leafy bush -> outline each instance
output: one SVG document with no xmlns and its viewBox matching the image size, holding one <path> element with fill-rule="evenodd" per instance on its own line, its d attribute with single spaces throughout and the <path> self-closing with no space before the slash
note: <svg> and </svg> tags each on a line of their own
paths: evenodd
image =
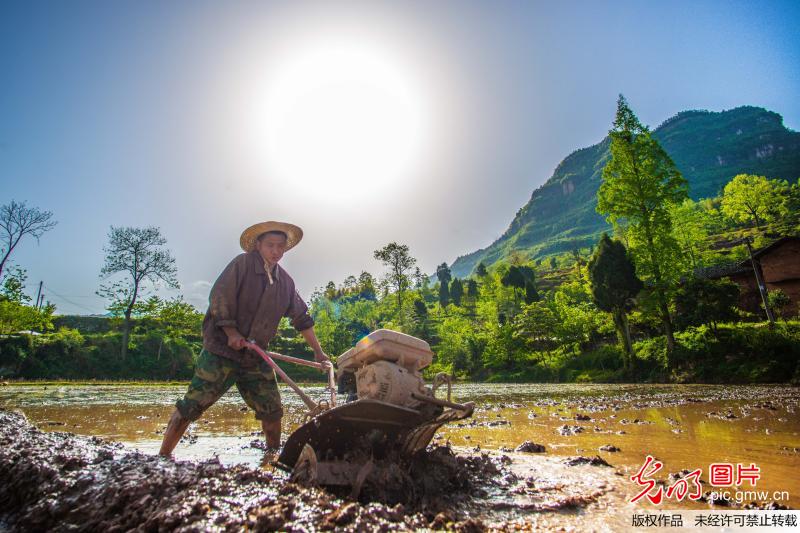
<svg viewBox="0 0 800 533">
<path fill-rule="evenodd" d="M 692 327 L 675 335 L 677 344 L 674 356 L 675 369 L 671 379 L 679 381 L 717 383 L 785 382 L 795 373 L 800 361 L 800 324 L 796 321 L 777 325 L 773 330 L 761 324 L 720 324 L 715 334 L 708 326 Z M 659 369 L 666 380 L 666 342 L 662 336 L 640 342 L 635 345 L 638 359 L 640 363 L 639 378 L 657 378 Z"/>
</svg>

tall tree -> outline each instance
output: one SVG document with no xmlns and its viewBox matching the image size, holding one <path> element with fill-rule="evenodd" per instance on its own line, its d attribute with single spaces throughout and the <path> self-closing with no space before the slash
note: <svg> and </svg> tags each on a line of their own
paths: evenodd
<svg viewBox="0 0 800 533">
<path fill-rule="evenodd" d="M 450 297 L 449 284 L 443 280 L 439 285 L 438 298 L 440 305 L 443 309 L 449 304 L 451 299 Z"/>
<path fill-rule="evenodd" d="M 599 309 L 612 314 L 617 332 L 626 354 L 625 367 L 629 369 L 633 353 L 627 314 L 633 308 L 633 300 L 642 288 L 644 283 L 636 276 L 635 267 L 630 259 L 624 246 L 621 242 L 609 238 L 607 234 L 603 234 L 596 251 L 589 263 L 588 269 L 593 300 Z"/>
<path fill-rule="evenodd" d="M 427 286 L 428 281 L 428 277 L 421 270 L 418 265 L 415 269 L 413 274 L 414 286 L 415 289 L 422 289 Z"/>
<path fill-rule="evenodd" d="M 535 272 L 532 267 L 525 265 L 511 265 L 508 270 L 501 276 L 501 283 L 505 286 L 512 288 L 515 300 L 515 304 L 518 303 L 518 290 L 524 290 L 526 303 L 531 303 L 538 300 L 539 296 L 535 283 Z"/>
<path fill-rule="evenodd" d="M 376 296 L 375 279 L 368 271 L 362 271 L 358 279 L 358 292 L 363 299 L 375 300 Z"/>
<path fill-rule="evenodd" d="M 671 207 L 688 197 L 688 185 L 669 156 L 652 136 L 648 128 L 642 125 L 628 105 L 624 97 L 620 95 L 613 127 L 609 134 L 611 139 L 611 157 L 603 169 L 601 185 L 599 189 L 597 211 L 607 217 L 608 221 L 615 225 L 622 221 L 627 224 L 638 273 L 651 282 L 656 303 L 667 341 L 668 359 L 670 365 L 675 343 L 670 313 L 668 293 L 673 287 L 675 272 L 673 266 L 681 252 L 672 234 Z"/>
<path fill-rule="evenodd" d="M 415 334 L 427 340 L 431 335 L 429 321 L 429 316 L 426 304 L 422 299 L 415 299 L 413 303 L 413 316 L 415 323 Z"/>
<path fill-rule="evenodd" d="M 440 283 L 439 290 L 439 303 L 443 308 L 447 306 L 450 301 L 450 296 L 449 283 L 452 278 L 451 270 L 446 263 L 442 263 L 437 267 L 436 272 L 437 277 Z"/>
<path fill-rule="evenodd" d="M 727 279 L 717 280 L 711 280 L 703 278 L 689 278 L 676 292 L 677 325 L 685 327 L 692 325 L 706 324 L 711 326 L 712 331 L 717 334 L 717 323 L 735 320 L 738 316 L 736 308 L 740 293 L 739 285 Z"/>
<path fill-rule="evenodd" d="M 118 273 L 124 274 L 124 279 L 109 285 L 101 285 L 98 294 L 112 300 L 112 305 L 119 305 L 122 309 L 124 320 L 121 354 L 122 359 L 126 359 L 131 325 L 131 315 L 146 281 L 153 283 L 160 281 L 170 288 L 179 288 L 176 276 L 177 270 L 174 259 L 169 250 L 165 248 L 166 241 L 157 227 L 136 228 L 132 227 L 116 227 L 112 226 L 109 233 L 109 244 L 103 249 L 106 253 L 105 263 L 101 270 L 101 277 L 108 277 Z"/>
<path fill-rule="evenodd" d="M 437 278 L 441 282 L 449 283 L 452 278 L 452 274 L 450 268 L 446 263 L 441 263 L 443 264 L 438 265 L 436 271 Z"/>
<path fill-rule="evenodd" d="M 756 227 L 760 227 L 765 221 L 773 220 L 784 211 L 782 189 L 788 188 L 786 184 L 760 176 L 744 174 L 738 174 L 724 187 L 721 204 L 721 210 L 724 215 L 733 221 L 742 223 L 753 222 Z"/>
<path fill-rule="evenodd" d="M 9 257 L 24 236 L 29 235 L 38 240 L 42 234 L 52 229 L 58 223 L 52 219 L 52 213 L 48 211 L 42 211 L 35 207 L 28 207 L 24 201 L 20 203 L 13 200 L 9 203 L 0 207 L 0 239 L 2 243 L 0 265 L 0 278 L 2 278 L 3 271 Z"/>
<path fill-rule="evenodd" d="M 456 278 L 450 283 L 450 297 L 454 305 L 461 306 L 461 301 L 464 294 L 464 289 L 463 284 L 461 280 Z"/>
<path fill-rule="evenodd" d="M 343 285 L 343 290 L 349 294 L 356 291 L 358 283 L 358 281 L 355 276 L 350 275 L 345 278 Z"/>
<path fill-rule="evenodd" d="M 710 225 L 709 215 L 700 203 L 687 199 L 671 208 L 671 212 L 674 228 L 674 236 L 691 270 L 693 271 L 703 266 L 703 256 L 709 248 L 708 229 Z"/>
<path fill-rule="evenodd" d="M 374 257 L 384 263 L 389 269 L 387 280 L 389 284 L 395 291 L 397 297 L 398 309 L 398 315 L 401 311 L 404 292 L 410 285 L 408 273 L 412 267 L 416 264 L 416 259 L 411 256 L 408 246 L 393 242 L 378 250 L 374 251 Z"/>
<path fill-rule="evenodd" d="M 518 267 L 521 276 L 524 281 L 524 300 L 527 305 L 540 300 L 540 296 L 537 289 L 536 282 L 536 271 L 530 266 L 526 265 L 522 265 Z"/>
<path fill-rule="evenodd" d="M 525 283 L 525 303 L 530 304 L 539 301 L 541 298 L 537 288 L 535 282 L 531 281 Z"/>
<path fill-rule="evenodd" d="M 474 279 L 468 279 L 466 283 L 466 295 L 471 298 L 477 299 L 479 295 L 479 291 L 478 284 Z"/>
<path fill-rule="evenodd" d="M 488 274 L 488 270 L 483 262 L 479 262 L 475 270 L 476 275 L 480 277 L 484 277 Z"/>
<path fill-rule="evenodd" d="M 336 299 L 338 295 L 336 284 L 332 281 L 330 281 L 325 285 L 324 295 L 327 299 L 332 301 Z"/>
</svg>

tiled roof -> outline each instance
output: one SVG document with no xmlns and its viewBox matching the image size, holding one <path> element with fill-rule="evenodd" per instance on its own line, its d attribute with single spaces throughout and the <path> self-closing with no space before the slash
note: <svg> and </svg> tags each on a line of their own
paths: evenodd
<svg viewBox="0 0 800 533">
<path fill-rule="evenodd" d="M 748 271 L 748 264 L 749 260 L 746 261 L 731 263 L 696 269 L 694 273 L 696 277 L 711 279 L 717 279 L 736 274 L 744 273 Z"/>
<path fill-rule="evenodd" d="M 794 236 L 787 236 L 779 239 L 767 246 L 758 250 L 754 251 L 753 255 L 757 258 L 762 256 L 783 245 L 789 242 L 793 242 L 800 243 L 800 237 Z"/>
</svg>

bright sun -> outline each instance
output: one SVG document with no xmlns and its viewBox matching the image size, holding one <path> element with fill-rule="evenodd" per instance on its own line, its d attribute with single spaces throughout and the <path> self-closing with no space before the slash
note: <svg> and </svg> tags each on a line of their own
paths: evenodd
<svg viewBox="0 0 800 533">
<path fill-rule="evenodd" d="M 429 146 L 430 136 L 430 110 L 414 72 L 385 49 L 357 40 L 328 40 L 287 53 L 283 60 L 272 68 L 264 82 L 263 107 L 252 117 L 258 123 L 256 135 L 262 159 L 270 178 L 294 188 L 300 187 L 317 198 L 334 200 L 362 196 L 385 190 L 389 185 L 414 178 Z"/>
</svg>

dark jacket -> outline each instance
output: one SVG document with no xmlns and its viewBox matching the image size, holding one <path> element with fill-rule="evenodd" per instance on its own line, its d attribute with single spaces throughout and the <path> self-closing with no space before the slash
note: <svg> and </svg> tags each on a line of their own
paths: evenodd
<svg viewBox="0 0 800 533">
<path fill-rule="evenodd" d="M 246 339 L 252 339 L 264 350 L 275 335 L 281 318 L 289 317 L 294 328 L 301 332 L 313 326 L 314 322 L 308 312 L 307 306 L 296 291 L 294 281 L 280 265 L 275 265 L 272 274 L 272 283 L 269 282 L 263 259 L 257 251 L 241 254 L 232 260 L 218 277 L 211 290 L 208 309 L 203 322 L 203 345 L 209 352 L 246 364 L 254 364 L 259 356 L 248 350 L 235 351 L 227 345 L 227 336 L 222 327 L 227 326 L 235 327 Z"/>
</svg>

